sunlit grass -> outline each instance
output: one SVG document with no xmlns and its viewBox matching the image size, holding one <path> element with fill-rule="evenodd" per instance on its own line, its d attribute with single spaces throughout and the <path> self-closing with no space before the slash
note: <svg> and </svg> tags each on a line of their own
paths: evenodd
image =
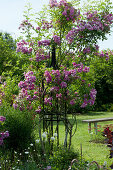
<svg viewBox="0 0 113 170">
<path fill-rule="evenodd" d="M 81 145 L 82 147 L 82 156 L 85 160 L 90 161 L 96 161 L 101 165 L 103 165 L 106 160 L 107 162 L 108 167 L 113 163 L 113 159 L 109 158 L 110 151 L 109 151 L 110 149 L 106 144 L 100 141 L 101 142 L 95 141 L 97 142 L 93 141 L 91 142 L 92 135 L 93 135 L 93 138 L 96 138 L 97 141 L 98 139 L 95 133 L 94 129 L 94 125 L 92 123 L 92 133 L 94 134 L 90 134 L 88 132 L 88 123 L 83 123 L 82 120 L 89 119 L 93 119 L 109 117 L 113 117 L 113 113 L 111 112 L 96 112 L 98 113 L 92 112 L 94 113 L 90 113 L 82 115 L 77 115 L 77 130 L 75 134 L 72 139 L 72 144 L 74 148 L 75 151 L 79 151 L 80 154 L 81 152 Z M 61 124 L 60 129 L 60 142 L 63 143 L 64 137 L 64 132 L 65 130 Z M 98 125 L 101 125 L 101 129 L 103 130 L 103 126 L 107 124 L 113 124 L 113 122 L 111 121 L 105 122 L 99 122 Z"/>
<path fill-rule="evenodd" d="M 82 145 L 82 152 L 83 156 L 86 160 L 93 161 L 95 160 L 96 161 L 101 165 L 102 164 L 106 161 L 107 161 L 107 164 L 111 165 L 113 163 L 113 159 L 110 159 L 109 156 L 109 152 L 110 148 L 108 148 L 106 144 L 100 143 L 98 143 L 90 142 L 91 138 L 91 134 L 88 133 L 88 125 L 87 123 L 83 123 L 82 120 L 87 119 L 94 119 L 108 117 L 113 117 L 113 113 L 109 112 L 101 112 L 97 113 L 94 113 L 90 115 L 91 114 L 81 115 L 77 116 L 78 124 L 78 129 L 74 137 L 73 136 L 73 141 L 74 149 L 75 149 L 80 147 L 80 142 Z M 111 122 L 99 122 L 98 124 L 102 126 L 102 127 L 106 124 L 112 124 L 112 120 Z M 94 128 L 92 123 L 92 130 L 94 137 L 95 135 Z M 74 142 L 75 141 L 77 142 Z"/>
<path fill-rule="evenodd" d="M 92 128 L 91 133 L 92 134 L 88 133 L 88 123 L 82 122 L 82 120 L 89 119 L 96 119 L 100 118 L 113 117 L 113 112 L 90 112 L 92 113 L 84 114 L 80 114 L 76 116 L 77 118 L 77 130 L 75 134 L 72 139 L 72 145 L 75 151 L 79 151 L 80 155 L 82 150 L 82 156 L 84 160 L 89 161 L 89 162 L 94 161 L 98 162 L 99 165 L 103 165 L 105 161 L 106 162 L 108 167 L 113 163 L 113 159 L 109 158 L 110 152 L 110 148 L 104 143 L 103 138 L 102 136 L 101 139 L 95 134 L 94 125 L 93 123 L 91 124 Z M 63 144 L 64 142 L 65 128 L 63 122 L 60 122 L 59 135 L 60 133 L 60 144 Z M 103 130 L 103 127 L 107 124 L 113 124 L 113 122 L 111 121 L 105 122 L 98 122 L 98 125 L 101 125 L 101 130 Z M 94 140 L 96 137 L 96 141 L 92 140 L 92 136 Z M 69 120 L 71 118 L 70 114 L 69 116 Z M 82 146 L 82 149 L 81 148 Z"/>
</svg>

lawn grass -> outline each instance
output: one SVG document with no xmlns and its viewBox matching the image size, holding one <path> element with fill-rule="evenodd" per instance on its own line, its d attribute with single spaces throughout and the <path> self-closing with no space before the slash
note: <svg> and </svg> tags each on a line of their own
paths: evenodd
<svg viewBox="0 0 113 170">
<path fill-rule="evenodd" d="M 77 114 L 76 119 L 77 117 L 77 130 L 75 134 L 72 139 L 72 145 L 75 152 L 77 151 L 78 152 L 81 154 L 81 145 L 82 147 L 82 158 L 85 160 L 90 162 L 95 161 L 100 165 L 102 166 L 105 163 L 103 162 L 107 162 L 107 167 L 110 167 L 113 162 L 113 158 L 109 158 L 110 154 L 110 149 L 105 143 L 96 141 L 98 142 L 91 141 L 92 137 L 98 139 L 95 133 L 94 129 L 94 125 L 92 123 L 92 130 L 93 134 L 92 136 L 89 132 L 88 134 L 88 123 L 84 122 L 82 122 L 82 120 L 89 119 L 96 119 L 100 118 L 113 117 L 113 112 L 90 112 L 86 114 Z M 60 130 L 59 128 L 60 134 L 60 144 L 63 144 L 64 141 L 65 129 L 63 122 L 60 122 Z M 108 124 L 113 124 L 113 121 L 108 121 L 104 122 L 98 122 L 98 125 L 101 125 L 102 128 L 101 128 L 103 131 L 103 126 L 107 125 Z M 71 121 L 71 117 L 69 114 L 69 118 Z M 38 135 L 38 133 L 34 132 Z M 38 136 L 36 136 L 36 140 L 37 138 Z M 100 136 L 102 137 L 101 134 Z M 55 125 L 55 122 L 54 123 Z"/>
<path fill-rule="evenodd" d="M 113 112 L 91 112 L 93 113 L 83 114 L 77 115 L 77 130 L 75 134 L 72 139 L 72 144 L 75 150 L 79 150 L 80 153 L 81 151 L 81 144 L 82 146 L 82 154 L 84 159 L 88 161 L 96 161 L 100 164 L 98 165 L 104 165 L 102 164 L 106 161 L 108 166 L 110 166 L 113 162 L 113 158 L 109 158 L 110 149 L 106 144 L 100 143 L 90 142 L 92 135 L 88 133 L 88 123 L 81 122 L 83 121 L 81 120 L 90 119 L 95 119 L 100 118 L 113 117 Z M 107 124 L 113 124 L 113 121 L 110 121 L 106 122 L 99 122 L 98 124 L 102 126 L 106 125 Z M 96 137 L 94 132 L 94 128 L 92 129 L 93 135 L 93 137 Z"/>
<path fill-rule="evenodd" d="M 79 151 L 80 154 L 81 152 L 81 145 L 82 147 L 82 158 L 86 160 L 87 161 L 91 162 L 92 161 L 96 161 L 99 165 L 103 165 L 105 161 L 107 164 L 108 168 L 113 162 L 113 158 L 109 158 L 110 154 L 110 148 L 104 143 L 104 140 L 102 140 L 103 142 L 98 142 L 100 141 L 94 142 L 96 141 L 91 141 L 92 137 L 98 139 L 98 134 L 96 135 L 94 130 L 94 126 L 92 123 L 92 130 L 93 134 L 88 133 L 88 123 L 82 122 L 82 120 L 89 119 L 96 119 L 100 118 L 113 117 L 113 112 L 90 112 L 86 114 L 80 114 L 76 116 L 77 118 L 77 130 L 75 134 L 72 139 L 72 145 L 75 151 Z M 65 131 L 63 123 L 61 121 L 60 126 L 60 143 L 63 144 Z M 103 130 L 103 126 L 109 124 L 113 124 L 113 121 L 108 121 L 103 122 L 98 122 L 98 125 L 101 125 L 101 129 Z M 102 139 L 104 137 L 100 135 Z"/>
</svg>

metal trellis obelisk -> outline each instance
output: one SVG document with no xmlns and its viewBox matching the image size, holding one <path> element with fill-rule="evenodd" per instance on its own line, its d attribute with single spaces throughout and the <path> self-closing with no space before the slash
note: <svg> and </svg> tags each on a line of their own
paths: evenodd
<svg viewBox="0 0 113 170">
<path fill-rule="evenodd" d="M 42 80 L 42 88 L 43 110 L 42 118 L 43 124 L 43 132 L 45 132 L 46 131 L 48 135 L 48 139 L 51 149 L 52 152 L 53 148 L 53 142 L 51 142 L 51 138 L 55 132 L 57 135 L 57 146 L 59 146 L 59 124 L 62 120 L 63 124 L 64 122 L 65 130 L 64 147 L 70 146 L 69 147 L 70 149 L 71 143 L 71 139 L 73 135 L 72 134 L 72 130 L 75 123 L 75 122 L 73 123 L 68 119 L 67 114 L 67 104 L 65 99 L 63 102 L 63 106 L 59 106 L 61 105 L 58 100 L 58 98 L 55 102 L 54 108 L 51 104 L 51 109 L 49 110 L 45 107 L 44 100 L 46 89 L 48 87 L 44 87 L 44 80 Z M 52 51 L 51 68 L 52 66 L 55 71 L 57 69 L 56 58 L 56 51 L 54 43 L 52 46 Z M 65 90 L 64 96 L 67 97 L 67 93 Z M 68 144 L 67 139 L 68 141 L 68 134 L 70 135 L 69 138 L 69 145 Z M 50 92 L 50 96 L 52 97 L 52 92 Z"/>
</svg>

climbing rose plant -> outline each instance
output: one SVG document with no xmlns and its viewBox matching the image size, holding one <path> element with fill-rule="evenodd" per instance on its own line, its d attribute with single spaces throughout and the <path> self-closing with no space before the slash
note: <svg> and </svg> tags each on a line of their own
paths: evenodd
<svg viewBox="0 0 113 170">
<path fill-rule="evenodd" d="M 33 112 L 33 115 L 39 114 L 39 118 L 44 117 L 44 114 L 51 113 L 55 112 L 57 116 L 58 113 L 64 114 L 76 112 L 77 107 L 85 108 L 86 106 L 90 106 L 94 105 L 96 94 L 97 93 L 90 81 L 88 76 L 90 71 L 90 59 L 95 56 L 104 57 L 108 60 L 109 58 L 109 53 L 99 52 L 98 39 L 106 40 L 106 34 L 110 32 L 110 28 L 113 22 L 113 15 L 106 6 L 110 6 L 110 1 L 106 1 L 104 8 L 103 8 L 98 11 L 94 8 L 87 12 L 83 12 L 75 8 L 71 3 L 64 0 L 60 0 L 58 3 L 57 0 L 50 0 L 48 7 L 44 9 L 41 13 L 38 18 L 34 19 L 36 27 L 32 24 L 30 19 L 26 14 L 26 19 L 21 23 L 19 29 L 22 30 L 26 38 L 17 43 L 17 52 L 22 53 L 27 56 L 31 63 L 30 67 L 24 75 L 25 79 L 19 82 L 20 92 L 13 104 L 14 109 L 19 108 L 22 112 L 22 110 L 27 109 Z M 49 14 L 49 20 L 45 17 Z M 33 37 L 33 32 L 37 35 Z M 44 10 L 46 14 L 44 16 Z M 52 137 L 52 134 L 49 135 Z"/>
</svg>

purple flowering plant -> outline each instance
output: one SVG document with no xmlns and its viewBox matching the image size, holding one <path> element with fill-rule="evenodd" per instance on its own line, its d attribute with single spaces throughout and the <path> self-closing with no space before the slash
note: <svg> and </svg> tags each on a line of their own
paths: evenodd
<svg viewBox="0 0 113 170">
<path fill-rule="evenodd" d="M 108 60 L 109 58 L 109 53 L 99 52 L 98 39 L 105 39 L 107 33 L 109 33 L 111 26 L 113 22 L 113 16 L 109 9 L 107 12 L 105 7 L 99 11 L 93 9 L 84 13 L 74 7 L 72 3 L 65 0 L 60 0 L 58 3 L 57 0 L 50 0 L 48 7 L 40 14 L 43 14 L 44 18 L 40 17 L 34 22 L 37 24 L 36 28 L 31 24 L 29 20 L 25 21 L 20 25 L 20 29 L 24 31 L 23 33 L 27 33 L 26 40 L 23 40 L 17 43 L 17 51 L 27 55 L 31 62 L 30 68 L 24 75 L 25 79 L 18 84 L 20 91 L 19 95 L 17 96 L 13 105 L 14 109 L 19 108 L 22 112 L 22 110 L 27 109 L 33 112 L 33 115 L 38 114 L 40 118 L 44 117 L 44 113 L 52 113 L 52 112 L 64 114 L 66 109 L 69 114 L 70 110 L 67 109 L 71 106 L 75 106 L 72 111 L 76 112 L 76 107 L 86 108 L 84 107 L 89 106 L 93 106 L 96 98 L 96 91 L 90 81 L 93 80 L 89 77 L 90 67 L 90 59 L 95 56 L 104 57 Z M 37 35 L 36 37 L 32 37 L 29 33 L 29 29 L 32 29 Z M 45 12 L 51 16 L 49 22 L 46 18 Z M 106 1 L 105 6 L 111 4 Z M 52 135 L 50 133 L 50 138 Z"/>
<path fill-rule="evenodd" d="M 7 119 L 3 116 L 0 116 L 0 146 L 3 145 L 4 141 L 5 138 L 9 137 L 9 132 L 8 131 L 2 132 L 4 131 L 3 128 L 4 121 Z"/>
<path fill-rule="evenodd" d="M 58 3 L 57 0 L 50 0 L 48 8 L 44 8 L 44 12 L 40 12 L 42 16 L 35 20 L 35 24 L 39 23 L 36 27 L 31 24 L 33 20 L 27 18 L 30 18 L 26 16 L 26 20 L 21 23 L 19 29 L 22 30 L 24 35 L 27 33 L 26 38 L 27 36 L 27 42 L 23 40 L 17 43 L 17 52 L 21 52 L 25 54 L 29 54 L 29 57 L 33 64 L 40 67 L 40 64 L 42 64 L 46 62 L 50 67 L 50 55 L 51 47 L 52 43 L 55 43 L 55 45 L 59 51 L 58 56 L 57 54 L 57 59 L 59 66 L 65 62 L 67 55 L 68 54 L 64 55 L 64 49 L 69 52 L 76 51 L 76 55 L 83 59 L 86 59 L 90 54 L 90 57 L 94 57 L 94 55 L 98 55 L 99 49 L 98 43 L 98 39 L 102 39 L 102 40 L 106 39 L 106 34 L 110 34 L 110 28 L 113 22 L 113 15 L 110 11 L 110 7 L 111 3 L 108 1 L 105 2 L 104 6 L 100 7 L 101 5 L 100 3 L 98 11 L 96 7 L 90 10 L 86 9 L 85 11 L 79 11 L 81 10 L 75 8 L 71 2 L 67 2 L 66 0 L 60 0 Z M 32 33 L 38 34 L 36 38 L 29 33 L 28 26 Z M 50 15 L 50 20 L 46 19 L 46 15 Z M 30 12 L 30 8 L 29 6 L 28 13 Z M 76 6 L 76 1 L 74 5 Z M 107 59 L 109 58 L 107 55 Z M 35 63 L 38 62 L 37 64 Z"/>
<path fill-rule="evenodd" d="M 80 103 L 80 107 L 86 107 L 89 103 L 89 105 L 93 105 L 95 100 L 96 94 L 96 90 L 93 91 L 93 90 L 92 86 L 89 86 L 85 80 L 82 80 L 79 74 L 82 72 L 83 73 L 87 74 L 88 71 L 89 73 L 89 68 L 81 66 L 76 68 L 74 62 L 74 68 L 70 70 L 68 70 L 62 66 L 63 67 L 59 69 L 61 70 L 45 70 L 43 78 L 44 78 L 44 82 L 46 89 L 44 93 L 44 102 L 46 110 L 50 105 L 50 107 L 52 106 L 57 109 L 55 104 L 56 102 L 56 100 L 58 100 L 60 105 L 62 105 L 61 110 L 62 110 L 63 105 L 65 99 L 66 101 L 66 102 L 73 105 L 72 102 L 73 100 L 73 103 Z M 14 102 L 13 107 L 16 109 L 18 105 L 20 110 L 26 109 L 25 108 L 26 105 L 27 109 L 33 109 L 33 108 L 32 104 L 38 100 L 38 104 L 39 104 L 36 110 L 37 114 L 41 112 L 41 108 L 43 108 L 43 103 L 41 97 L 42 99 L 43 89 L 36 86 L 36 75 L 35 77 L 33 71 L 30 71 L 24 75 L 25 77 L 25 81 L 20 81 L 18 85 L 20 88 L 21 89 L 19 95 L 15 101 L 15 104 Z M 74 84 L 79 87 L 79 91 L 76 96 L 76 94 L 75 87 L 73 91 L 70 85 L 71 84 L 75 85 Z M 84 86 L 87 90 L 89 87 L 89 95 L 85 95 L 82 90 L 83 89 Z M 85 102 L 85 105 L 82 104 Z M 52 92 L 52 96 L 51 98 L 51 94 Z M 81 87 L 81 91 L 80 89 Z"/>
</svg>

